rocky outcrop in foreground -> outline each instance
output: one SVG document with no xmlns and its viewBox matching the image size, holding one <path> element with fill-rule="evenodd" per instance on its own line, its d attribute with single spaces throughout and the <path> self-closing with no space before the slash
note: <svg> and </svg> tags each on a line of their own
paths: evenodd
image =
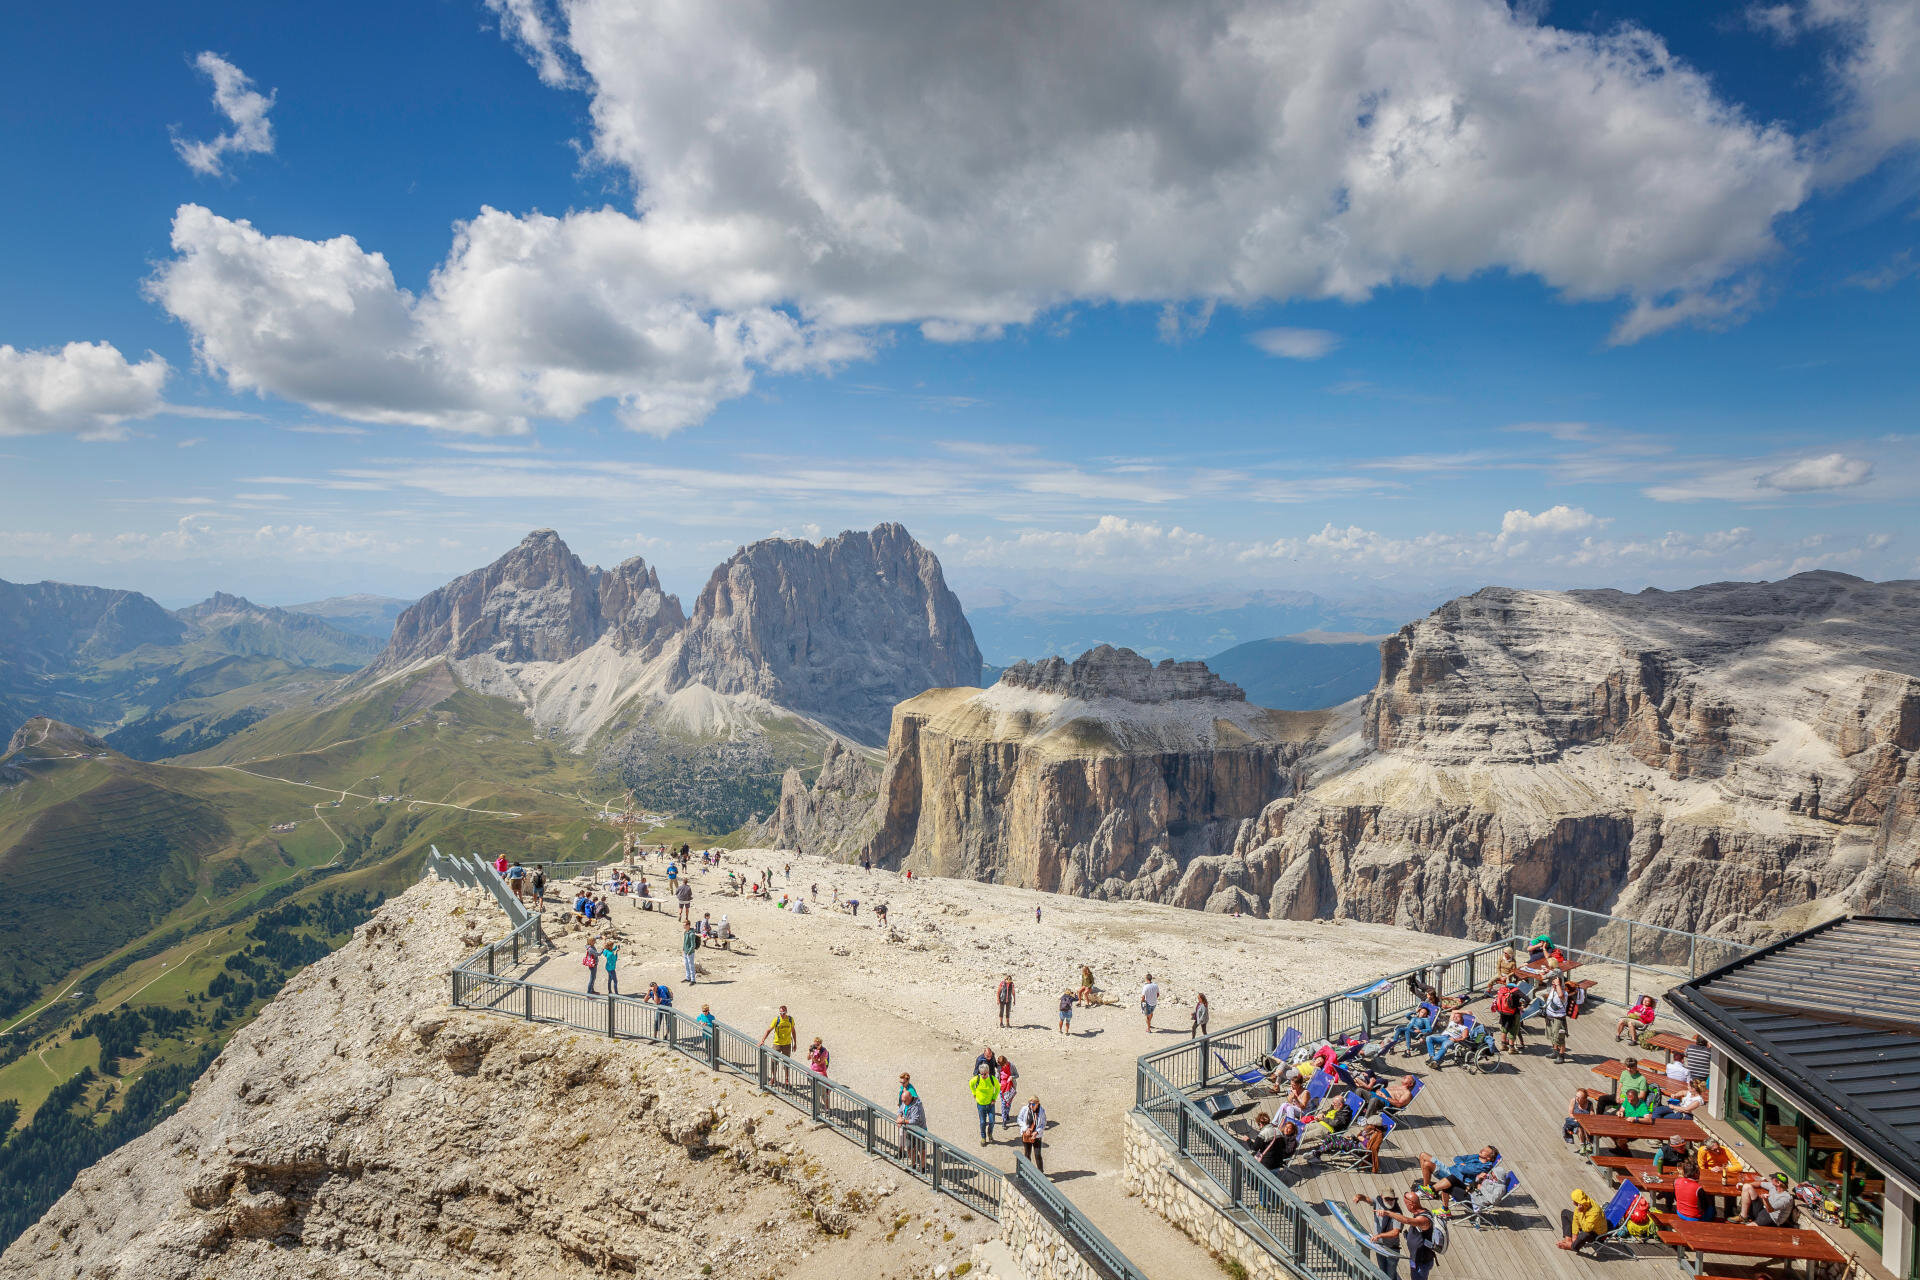
<svg viewBox="0 0 1920 1280">
<path fill-rule="evenodd" d="M 895 523 L 847 533 L 819 542 L 770 538 L 743 548 L 714 570 L 689 616 L 637 556 L 609 571 L 587 566 L 550 530 L 536 531 L 501 559 L 430 594 L 401 614 L 387 649 L 359 684 L 444 659 L 474 688 L 526 702 L 535 720 L 581 742 L 638 704 L 664 727 L 707 740 L 754 730 L 772 711 L 798 715 L 863 743 L 881 742 L 892 705 L 929 687 L 977 682 L 982 659 L 957 599 L 946 586 L 937 558 Z"/>
<path fill-rule="evenodd" d="M 308 968 L 228 1045 L 174 1116 L 84 1173 L 47 1214 L 0 1255 L 0 1277 L 76 1280 L 273 1280 L 413 1276 L 725 1276 L 730 1278 L 924 1275 L 980 1232 L 957 1222 L 922 1238 L 949 1244 L 883 1243 L 897 1222 L 892 1177 L 876 1178 L 853 1149 L 829 1134 L 809 1139 L 804 1118 L 657 1049 L 445 1008 L 445 967 L 501 923 L 498 911 L 472 892 L 426 883 L 390 902 L 340 951 Z M 927 1220 L 958 1218 L 957 1208 L 909 1193 Z"/>
<path fill-rule="evenodd" d="M 1250 706 L 1239 690 L 1195 663 L 1154 665 L 1131 650 L 1102 646 L 1074 660 L 1015 665 L 987 690 L 959 688 L 932 691 L 899 705 L 894 714 L 872 855 L 884 865 L 910 864 L 925 871 L 1108 898 L 1143 898 L 1224 909 L 1245 904 L 1230 883 L 1190 881 L 1187 866 L 1226 853 L 1239 830 L 1273 798 L 1294 789 L 1296 764 L 1313 750 L 1331 717 L 1325 712 L 1288 713 Z"/>
<path fill-rule="evenodd" d="M 1315 723 L 1292 720 L 1261 771 L 1221 774 L 1217 749 L 1171 753 L 1138 732 L 1138 703 L 1114 695 L 1039 706 L 1028 689 L 933 691 L 903 705 L 895 719 L 877 852 L 918 865 L 1074 892 L 1120 894 L 1297 919 L 1344 916 L 1444 933 L 1488 935 L 1506 928 L 1514 894 L 1546 898 L 1689 930 L 1741 934 L 1784 912 L 1920 907 L 1920 585 L 1809 572 L 1778 583 L 1721 583 L 1680 592 L 1486 590 L 1452 602 L 1386 640 L 1376 691 Z"/>
</svg>

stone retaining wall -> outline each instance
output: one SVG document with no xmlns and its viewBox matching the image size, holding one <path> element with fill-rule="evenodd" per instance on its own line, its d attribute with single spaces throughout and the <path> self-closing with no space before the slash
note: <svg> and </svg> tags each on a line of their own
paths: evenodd
<svg viewBox="0 0 1920 1280">
<path fill-rule="evenodd" d="M 1124 1157 L 1123 1180 L 1128 1194 L 1139 1196 L 1143 1204 L 1217 1258 L 1239 1261 L 1250 1280 L 1297 1280 L 1294 1275 L 1221 1211 L 1219 1204 L 1177 1167 L 1173 1152 L 1140 1116 L 1130 1112 L 1123 1119 Z"/>
<path fill-rule="evenodd" d="M 965 1280 L 1105 1280 L 1100 1273 L 1093 1268 L 1069 1240 L 1017 1190 L 1010 1186 L 1001 1210 L 1000 1234 L 998 1239 L 974 1246 Z"/>
</svg>

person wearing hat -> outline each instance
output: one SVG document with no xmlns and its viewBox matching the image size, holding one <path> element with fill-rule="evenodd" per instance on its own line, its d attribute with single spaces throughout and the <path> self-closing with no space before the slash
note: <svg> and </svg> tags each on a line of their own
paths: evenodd
<svg viewBox="0 0 1920 1280">
<path fill-rule="evenodd" d="M 1776 1172 L 1768 1179 L 1757 1179 L 1748 1183 L 1741 1191 L 1737 1215 L 1759 1226 L 1786 1227 L 1792 1224 L 1795 1202 L 1789 1187 L 1789 1179 L 1785 1174 Z"/>
<path fill-rule="evenodd" d="M 1557 1242 L 1557 1248 L 1574 1251 L 1608 1234 L 1609 1226 L 1604 1211 L 1584 1190 L 1577 1188 L 1570 1193 L 1574 1208 L 1561 1210 L 1562 1239 Z"/>
</svg>

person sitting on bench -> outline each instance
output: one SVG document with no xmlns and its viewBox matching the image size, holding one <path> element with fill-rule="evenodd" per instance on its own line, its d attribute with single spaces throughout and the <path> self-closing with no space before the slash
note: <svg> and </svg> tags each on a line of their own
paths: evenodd
<svg viewBox="0 0 1920 1280">
<path fill-rule="evenodd" d="M 1740 1196 L 1737 1215 L 1759 1226 L 1776 1227 L 1787 1227 L 1792 1225 L 1796 1202 L 1789 1188 L 1789 1180 L 1784 1173 L 1774 1173 L 1769 1180 L 1756 1180 L 1743 1187 Z"/>
<path fill-rule="evenodd" d="M 1714 1217 L 1711 1198 L 1702 1194 L 1700 1179 L 1700 1169 L 1696 1159 L 1690 1155 L 1683 1160 L 1674 1181 L 1674 1199 L 1676 1214 L 1681 1219 L 1698 1222 L 1712 1221 Z"/>
<path fill-rule="evenodd" d="M 1570 1103 L 1563 1125 L 1563 1142 L 1572 1143 L 1577 1142 L 1579 1130 L 1578 1117 L 1596 1114 L 1595 1090 L 1582 1087 L 1577 1090 Z"/>
</svg>

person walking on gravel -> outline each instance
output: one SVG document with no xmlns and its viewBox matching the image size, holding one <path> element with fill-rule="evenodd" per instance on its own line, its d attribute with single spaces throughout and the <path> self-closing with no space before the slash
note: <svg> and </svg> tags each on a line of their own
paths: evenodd
<svg viewBox="0 0 1920 1280">
<path fill-rule="evenodd" d="M 790 1083 L 788 1064 L 796 1043 L 795 1022 L 788 1012 L 788 1008 L 783 1004 L 778 1007 L 778 1012 L 761 1038 L 760 1044 L 764 1047 L 770 1035 L 773 1040 L 773 1047 L 779 1059 L 774 1068 L 780 1071 L 782 1083 Z"/>
<path fill-rule="evenodd" d="M 1010 1019 L 1015 1000 L 1015 983 L 1008 973 L 1002 979 L 997 988 L 996 997 L 998 1012 L 998 1026 L 1003 1027 L 1011 1027 Z"/>
<path fill-rule="evenodd" d="M 608 994 L 615 995 L 619 994 L 617 967 L 620 954 L 617 943 L 611 938 L 601 950 L 601 957 L 606 979 Z"/>
<path fill-rule="evenodd" d="M 981 1146 L 990 1145 L 992 1138 L 995 1105 L 999 1095 L 998 1083 L 987 1063 L 979 1062 L 969 1082 L 969 1089 L 976 1105 L 979 1123 Z"/>
<path fill-rule="evenodd" d="M 678 906 L 681 925 L 690 925 L 693 895 L 691 882 L 683 879 L 678 886 L 676 898 Z"/>
<path fill-rule="evenodd" d="M 1022 1154 L 1031 1161 L 1040 1172 L 1044 1173 L 1044 1136 L 1047 1124 L 1046 1113 L 1037 1096 L 1031 1096 L 1021 1110 L 1017 1118 L 1022 1144 Z"/>
<path fill-rule="evenodd" d="M 1148 973 L 1140 994 L 1140 1004 L 1145 1017 L 1146 1028 L 1150 1035 L 1153 1031 L 1153 1019 L 1161 994 L 1160 989 L 1152 974 Z"/>
<path fill-rule="evenodd" d="M 595 985 L 597 979 L 600 952 L 596 944 L 597 936 L 590 936 L 587 941 L 582 963 L 588 970 L 587 994 L 596 994 Z"/>
<path fill-rule="evenodd" d="M 1204 993 L 1199 993 L 1192 1008 L 1190 1037 L 1197 1038 L 1206 1035 L 1210 1012 L 1210 1005 Z"/>
<path fill-rule="evenodd" d="M 685 975 L 684 981 L 691 986 L 696 981 L 695 953 L 700 944 L 699 933 L 689 924 L 683 931 L 682 946 Z"/>
<path fill-rule="evenodd" d="M 1071 1035 L 1071 1023 L 1076 1000 L 1074 993 L 1071 989 L 1065 989 L 1059 998 L 1058 1007 L 1057 1030 L 1064 1035 Z"/>
</svg>

